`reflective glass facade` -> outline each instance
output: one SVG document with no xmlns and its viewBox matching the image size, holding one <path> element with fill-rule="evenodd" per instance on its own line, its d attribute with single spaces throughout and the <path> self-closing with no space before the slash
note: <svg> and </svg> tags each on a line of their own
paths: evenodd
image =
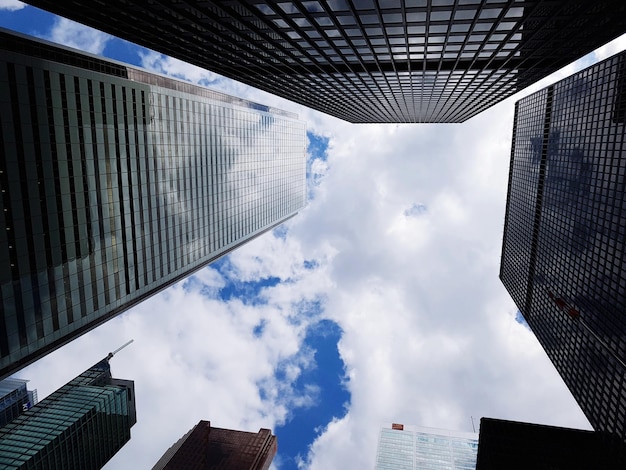
<svg viewBox="0 0 626 470">
<path fill-rule="evenodd" d="M 611 431 L 626 440 L 626 136 L 624 126 L 626 111 L 626 54 L 621 53 L 519 101 L 516 105 L 500 278 L 595 430 Z"/>
<path fill-rule="evenodd" d="M 0 429 L 0 467 L 4 469 L 63 469 L 100 469 L 130 438 L 130 428 L 136 421 L 134 398 L 134 382 L 112 378 L 108 360 L 104 359 Z"/>
<path fill-rule="evenodd" d="M 119 313 L 293 216 L 306 202 L 305 124 L 292 114 L 53 45 L 0 31 L 0 338 L 0 377 L 8 374 Z"/>
<path fill-rule="evenodd" d="M 475 470 L 478 445 L 478 435 L 476 434 L 421 427 L 397 425 L 390 427 L 383 427 L 380 431 L 375 470 Z"/>
<path fill-rule="evenodd" d="M 461 122 L 598 47 L 626 31 L 626 5 L 623 1 L 605 0 L 304 0 L 276 1 L 263 0 L 191 1 L 167 0 L 143 4 L 130 0 L 112 0 L 103 2 L 27 0 L 32 4 L 310 107 L 351 122 Z"/>
<path fill-rule="evenodd" d="M 6 378 L 0 382 L 0 427 L 5 425 L 38 403 L 37 390 L 27 390 L 27 380 L 12 378 Z"/>
</svg>

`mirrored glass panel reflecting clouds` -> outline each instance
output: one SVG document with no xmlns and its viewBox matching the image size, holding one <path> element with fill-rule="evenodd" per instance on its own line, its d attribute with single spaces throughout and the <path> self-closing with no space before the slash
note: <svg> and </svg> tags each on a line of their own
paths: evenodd
<svg viewBox="0 0 626 470">
<path fill-rule="evenodd" d="M 0 31 L 0 188 L 0 375 L 4 376 L 182 278 L 294 215 L 306 202 L 305 124 L 295 115 L 89 55 Z"/>
<path fill-rule="evenodd" d="M 442 470 L 475 470 L 478 446 L 478 434 L 398 424 L 394 424 L 390 427 L 383 427 L 380 432 L 377 451 L 376 470 L 417 470 L 421 469 Z"/>
<path fill-rule="evenodd" d="M 626 197 L 626 135 L 624 125 L 626 113 L 626 53 L 621 53 L 518 101 L 516 108 L 500 278 L 595 430 L 612 432 L 624 439 L 626 435 L 626 257 Z"/>
</svg>

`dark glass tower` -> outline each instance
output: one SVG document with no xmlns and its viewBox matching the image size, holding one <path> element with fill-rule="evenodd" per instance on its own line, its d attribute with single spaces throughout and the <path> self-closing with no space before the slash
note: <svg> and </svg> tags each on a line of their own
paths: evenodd
<svg viewBox="0 0 626 470">
<path fill-rule="evenodd" d="M 553 469 L 582 470 L 596 469 L 609 470 L 621 470 L 626 468 L 626 454 L 623 442 L 618 438 L 606 433 L 511 421 L 488 418 L 481 418 L 476 470 L 528 469 L 543 470 Z"/>
<path fill-rule="evenodd" d="M 130 440 L 130 429 L 136 422 L 133 381 L 111 378 L 109 358 L 105 358 L 8 424 L 0 429 L 0 467 L 4 469 L 82 469 L 99 469 L 116 454 L 123 445 Z"/>
<path fill-rule="evenodd" d="M 626 31 L 626 3 L 620 0 L 537 0 L 533 1 L 429 0 L 293 0 L 284 2 L 260 0 L 202 1 L 197 2 L 168 0 L 144 3 L 129 0 L 91 1 L 27 0 L 31 4 L 216 72 L 350 122 L 461 122 L 598 47 Z"/>
<path fill-rule="evenodd" d="M 86 54 L 0 31 L 0 376 L 7 375 L 222 256 L 294 215 L 306 203 L 305 125 L 295 115 Z"/>
<path fill-rule="evenodd" d="M 258 433 L 233 430 L 212 427 L 208 421 L 200 421 L 165 453 L 152 470 L 268 470 L 277 451 L 277 439 L 269 429 L 260 429 Z"/>
<path fill-rule="evenodd" d="M 626 53 L 621 53 L 521 100 L 516 104 L 500 278 L 595 430 L 608 431 L 626 440 L 626 135 L 624 126 L 626 113 Z"/>
</svg>

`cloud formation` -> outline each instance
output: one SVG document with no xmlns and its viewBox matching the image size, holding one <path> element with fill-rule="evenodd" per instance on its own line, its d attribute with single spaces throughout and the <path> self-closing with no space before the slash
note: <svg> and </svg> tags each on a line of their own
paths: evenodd
<svg viewBox="0 0 626 470">
<path fill-rule="evenodd" d="M 132 430 L 132 439 L 111 462 L 108 468 L 150 468 L 161 454 L 200 419 L 209 419 L 214 426 L 256 431 L 262 427 L 273 427 L 285 421 L 293 410 L 314 405 L 319 393 L 314 383 L 297 389 L 292 386 L 304 369 L 312 367 L 313 351 L 301 347 L 307 326 L 316 320 L 317 311 L 311 308 L 320 291 L 319 273 L 304 268 L 296 247 L 288 246 L 294 242 L 270 235 L 256 248 L 265 250 L 267 257 L 278 260 L 280 265 L 255 261 L 249 255 L 230 260 L 228 270 L 239 279 L 263 276 L 268 271 L 279 274 L 293 289 L 281 285 L 258 292 L 259 301 L 248 304 L 237 297 L 225 302 L 219 298 L 219 291 L 229 282 L 218 270 L 207 268 L 71 343 L 21 372 L 21 376 L 36 379 L 31 382 L 44 397 L 130 338 L 136 341 L 112 360 L 113 376 L 135 380 L 138 421 Z M 263 325 L 260 335 L 257 325 Z"/>
<path fill-rule="evenodd" d="M 42 37 L 56 43 L 84 51 L 96 54 L 102 54 L 108 41 L 114 38 L 113 36 L 65 18 L 56 17 L 53 26 L 49 33 Z"/>
<path fill-rule="evenodd" d="M 142 67 L 150 71 L 167 75 L 188 81 L 204 86 L 214 86 L 219 80 L 226 80 L 220 75 L 201 68 L 151 50 L 146 49 L 140 52 L 140 63 Z"/>
<path fill-rule="evenodd" d="M 18 0 L 0 0 L 0 10 L 15 11 L 23 9 L 23 8 L 27 5 L 22 2 Z"/>
<path fill-rule="evenodd" d="M 323 196 L 312 201 L 306 213 L 294 223 L 293 236 L 303 242 L 304 250 L 328 248 L 331 285 L 338 287 L 329 292 L 324 314 L 339 324 L 344 332 L 338 348 L 346 365 L 351 402 L 346 416 L 330 423 L 314 443 L 302 468 L 372 468 L 379 426 L 390 421 L 471 431 L 471 417 L 490 416 L 581 427 L 589 427 L 532 334 L 515 321 L 516 308 L 498 280 L 498 273 L 512 122 L 511 100 L 462 125 L 438 126 L 357 126 L 331 140 L 329 155 L 332 168 L 320 187 Z M 414 201 L 422 201 L 428 210 L 406 218 L 407 207 L 413 208 Z"/>
</svg>

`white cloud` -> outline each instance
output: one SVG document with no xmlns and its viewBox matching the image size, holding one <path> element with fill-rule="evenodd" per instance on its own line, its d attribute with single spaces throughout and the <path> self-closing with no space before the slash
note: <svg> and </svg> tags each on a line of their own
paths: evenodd
<svg viewBox="0 0 626 470">
<path fill-rule="evenodd" d="M 145 52 L 140 52 L 140 62 L 142 67 L 154 72 L 168 75 L 204 86 L 213 86 L 219 81 L 225 78 L 217 74 L 168 56 L 147 49 Z"/>
<path fill-rule="evenodd" d="M 113 376 L 135 380 L 138 420 L 132 431 L 132 439 L 110 464 L 108 468 L 149 468 L 157 461 L 161 454 L 200 419 L 209 419 L 214 426 L 255 431 L 262 427 L 274 427 L 285 420 L 295 408 L 313 406 L 320 395 L 316 384 L 309 384 L 302 390 L 295 390 L 293 384 L 303 370 L 313 366 L 313 351 L 300 347 L 308 321 L 295 326 L 292 321 L 291 295 L 270 296 L 266 304 L 255 306 L 245 305 L 237 299 L 225 302 L 211 298 L 203 288 L 223 285 L 219 275 L 209 267 L 191 280 L 179 283 L 165 292 L 146 301 L 130 312 L 114 319 L 21 372 L 21 376 L 30 378 L 42 397 L 60 386 L 131 337 L 136 341 L 111 361 Z M 299 292 L 298 283 L 314 284 L 315 273 L 303 269 L 295 286 Z M 262 322 L 265 326 L 261 338 L 254 337 L 253 328 Z M 278 368 L 284 373 L 279 380 L 274 373 Z"/>
<path fill-rule="evenodd" d="M 346 137 L 338 133 L 328 157 L 333 167 L 319 188 L 325 197 L 314 200 L 306 212 L 294 223 L 293 236 L 312 248 L 329 242 L 336 252 L 330 263 L 331 284 L 338 287 L 329 292 L 325 314 L 339 323 L 344 332 L 339 347 L 348 372 L 351 403 L 346 417 L 331 423 L 313 445 L 304 468 L 372 468 L 379 425 L 391 421 L 471 431 L 471 417 L 489 416 L 571 426 L 589 426 L 531 332 L 514 321 L 516 309 L 498 279 L 498 271 L 512 125 L 512 104 L 510 100 L 460 126 L 354 126 Z M 422 201 L 429 209 L 417 218 L 403 218 L 403 211 L 414 201 Z"/>
<path fill-rule="evenodd" d="M 56 17 L 54 24 L 51 30 L 44 38 L 56 43 L 84 51 L 96 54 L 102 54 L 108 41 L 113 38 L 112 36 L 87 26 L 75 22 L 66 18 Z"/>
<path fill-rule="evenodd" d="M 16 11 L 24 8 L 27 5 L 22 2 L 18 0 L 0 0 L 0 10 Z"/>
<path fill-rule="evenodd" d="M 323 177 L 328 173 L 329 167 L 327 161 L 321 158 L 313 158 L 310 169 L 312 170 L 310 176 L 312 185 L 319 185 Z"/>
</svg>

